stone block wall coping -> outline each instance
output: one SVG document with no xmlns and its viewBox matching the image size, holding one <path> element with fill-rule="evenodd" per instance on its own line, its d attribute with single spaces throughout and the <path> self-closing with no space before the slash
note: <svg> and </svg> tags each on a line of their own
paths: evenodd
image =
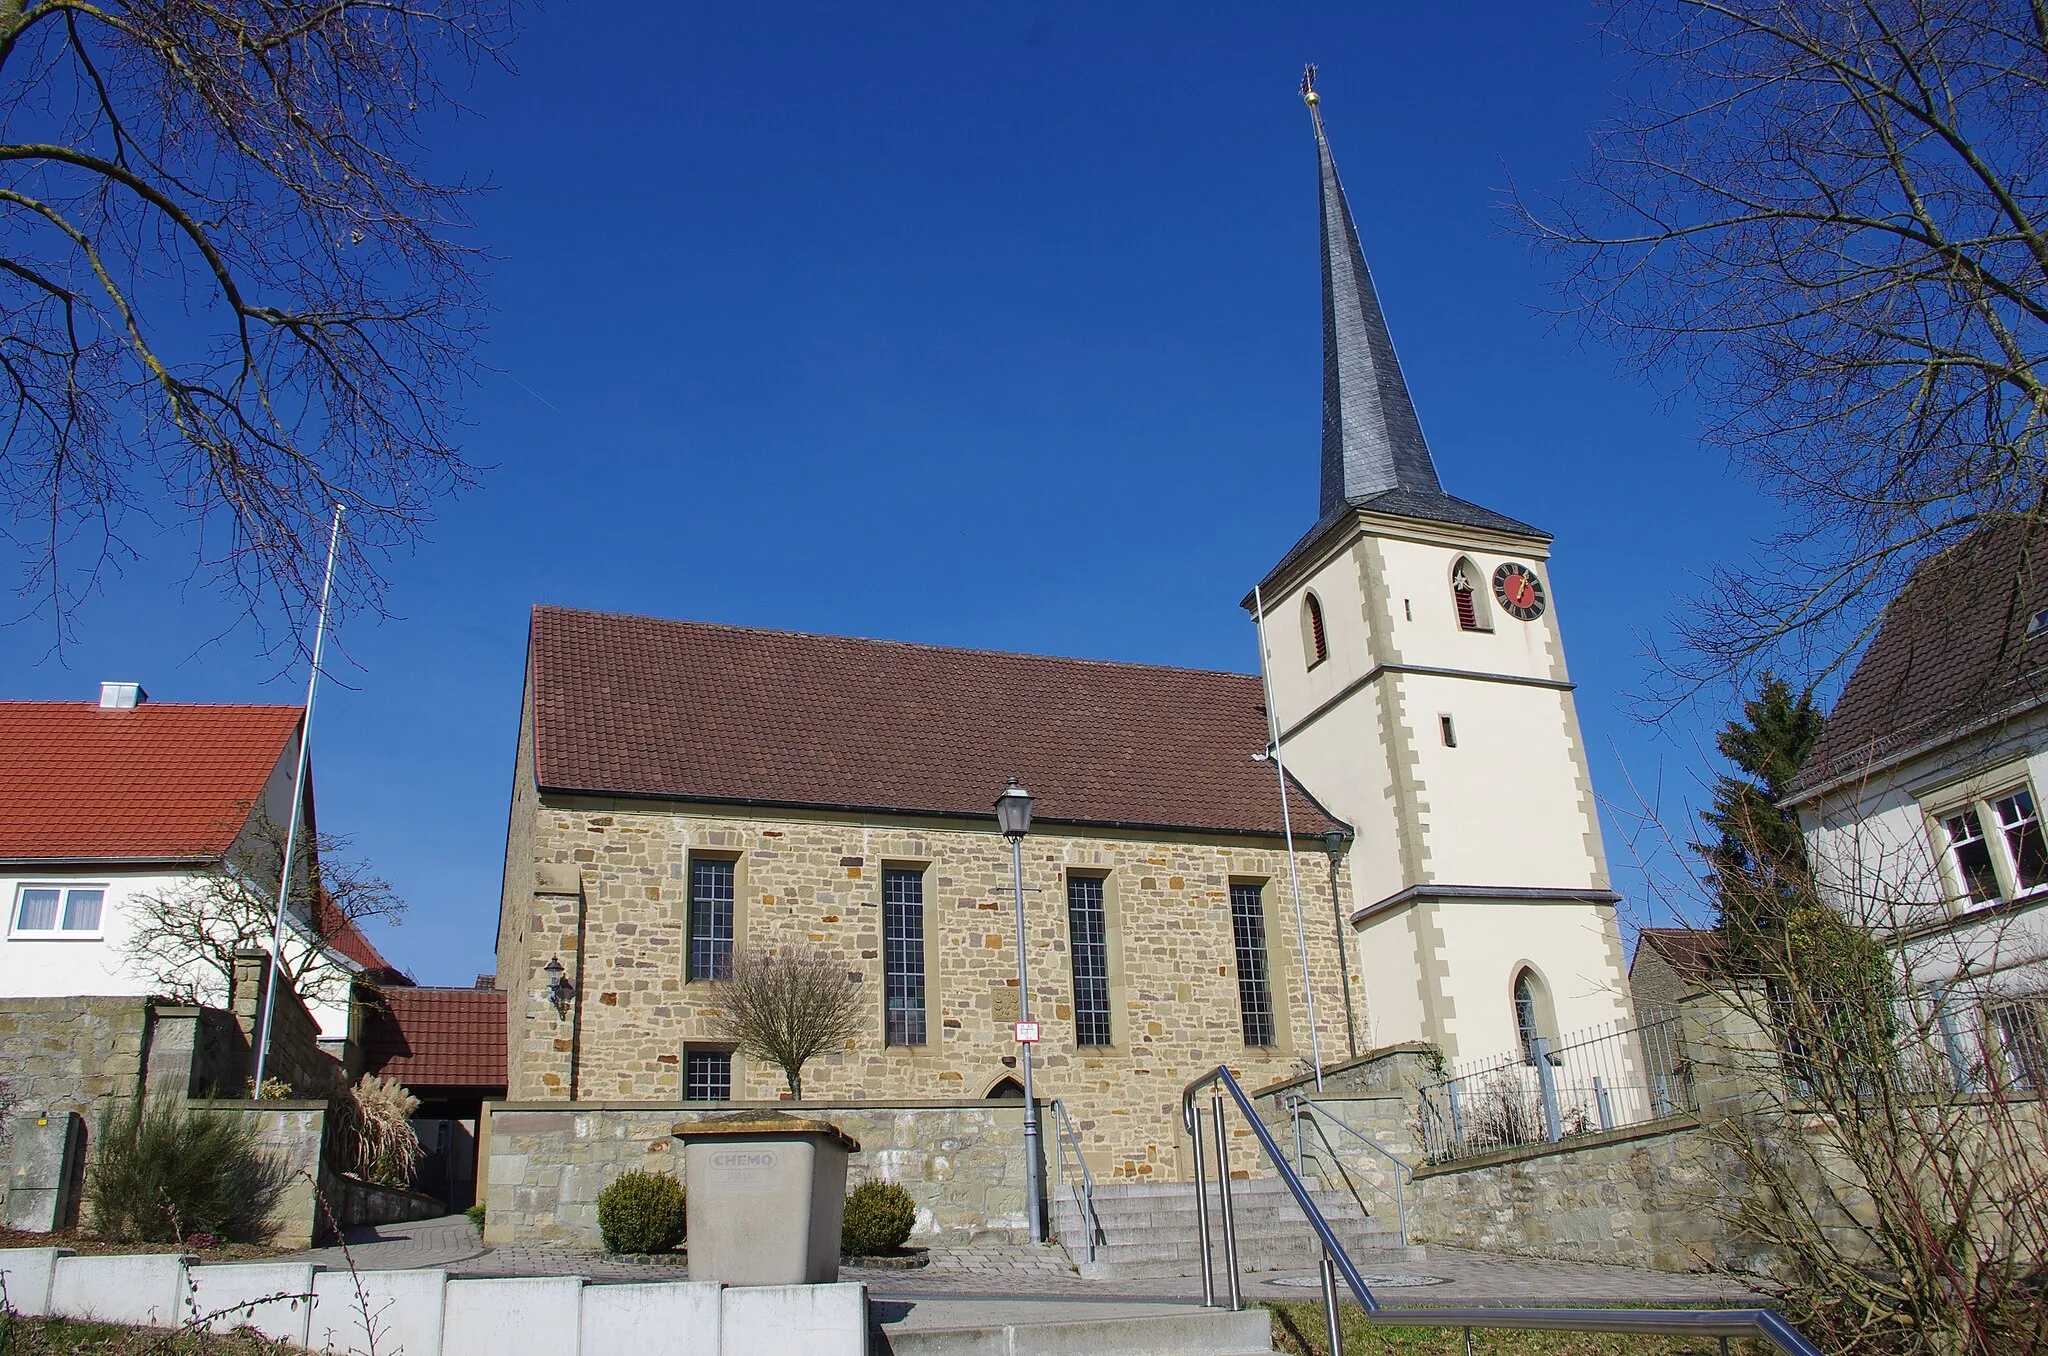
<svg viewBox="0 0 2048 1356">
<path fill-rule="evenodd" d="M 1415 1181 L 1523 1161 L 1572 1153 L 1636 1140 L 1656 1138 L 1699 1129 L 1702 1123 L 1696 1115 L 1683 1114 L 1620 1129 L 1572 1136 L 1560 1141 L 1519 1145 L 1437 1164 L 1419 1163 L 1412 1168 L 1412 1177 Z"/>
<path fill-rule="evenodd" d="M 836 1100 L 828 1102 L 750 1101 L 713 1102 L 600 1100 L 487 1101 L 482 1104 L 487 1114 L 512 1113 L 550 1113 L 577 1114 L 619 1111 L 645 1113 L 724 1112 L 785 1112 L 792 1107 L 815 1111 L 841 1110 L 855 1112 L 905 1110 L 1023 1109 L 1021 1098 L 993 1098 L 989 1099 L 900 1099 Z"/>
<path fill-rule="evenodd" d="M 837 1143 L 849 1153 L 858 1153 L 861 1147 L 859 1141 L 839 1128 L 827 1122 L 792 1116 L 778 1112 L 762 1113 L 744 1111 L 692 1121 L 679 1121 L 671 1127 L 671 1135 L 678 1138 L 709 1138 L 731 1136 L 753 1138 L 774 1135 L 823 1137 Z"/>
<path fill-rule="evenodd" d="M 1336 1075 L 1360 1068 L 1393 1056 L 1408 1055 L 1423 1057 L 1441 1053 L 1435 1045 L 1425 1042 L 1403 1042 L 1392 1045 L 1376 1048 L 1354 1058 L 1323 1067 L 1322 1074 L 1325 1081 Z M 1249 1096 L 1254 1100 L 1275 1095 L 1305 1085 L 1314 1085 L 1317 1076 L 1311 1072 L 1273 1083 L 1250 1092 Z"/>
<path fill-rule="evenodd" d="M 190 1109 L 211 1111 L 294 1112 L 325 1111 L 329 1109 L 329 1099 L 280 1099 L 258 1100 L 242 1097 L 236 1098 L 188 1099 L 187 1104 Z"/>
</svg>

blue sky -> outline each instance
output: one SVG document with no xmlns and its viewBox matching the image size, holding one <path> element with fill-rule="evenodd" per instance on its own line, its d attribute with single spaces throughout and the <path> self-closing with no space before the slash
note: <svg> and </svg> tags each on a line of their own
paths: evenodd
<svg viewBox="0 0 2048 1356">
<path fill-rule="evenodd" d="M 1699 749 L 1718 712 L 1645 728 L 1629 699 L 1647 677 L 1641 651 L 1713 562 L 1743 557 L 1769 513 L 1697 436 L 1695 420 L 1543 313 L 1547 264 L 1503 229 L 1503 185 L 1549 188 L 1571 171 L 1625 73 L 1592 37 L 1590 5 L 1175 6 L 620 4 L 529 13 L 510 73 L 485 72 L 429 148 L 437 172 L 490 182 L 475 206 L 495 317 L 466 442 L 488 473 L 392 571 L 392 621 L 351 625 L 316 717 L 314 756 L 322 827 L 348 833 L 411 901 L 411 916 L 377 940 L 423 983 L 462 983 L 491 968 L 527 611 L 536 602 L 928 642 L 1245 670 L 1257 659 L 1239 597 L 1314 518 L 1321 413 L 1314 145 L 1295 88 L 1304 60 L 1321 62 L 1326 124 L 1445 488 L 1555 533 L 1552 577 L 1599 793 L 1620 804 L 1659 786 L 1673 820 L 1710 770 Z M 213 642 L 225 615 L 216 599 L 182 590 L 186 543 L 167 535 L 80 613 L 80 644 L 38 664 L 48 636 L 4 631 L 11 697 L 86 698 L 101 678 L 139 678 L 160 701 L 299 700 L 304 673 L 280 674 L 245 631 Z M 1608 845 L 1637 923 L 1654 913 L 1613 824 Z"/>
</svg>

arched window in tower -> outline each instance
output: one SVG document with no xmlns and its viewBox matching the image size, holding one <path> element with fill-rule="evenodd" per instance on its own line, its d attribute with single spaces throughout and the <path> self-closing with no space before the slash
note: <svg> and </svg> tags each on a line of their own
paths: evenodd
<svg viewBox="0 0 2048 1356">
<path fill-rule="evenodd" d="M 1542 1036 L 1538 1002 L 1538 988 L 1540 982 L 1529 968 L 1524 967 L 1516 975 L 1513 986 L 1513 999 L 1517 1031 L 1524 1060 L 1533 1064 L 1536 1057 L 1536 1040 Z"/>
<path fill-rule="evenodd" d="M 1452 570 L 1451 584 L 1455 607 L 1460 628 L 1467 631 L 1482 631 L 1490 629 L 1485 624 L 1481 610 L 1482 604 L 1475 591 L 1476 570 L 1469 559 L 1460 558 Z"/>
<path fill-rule="evenodd" d="M 1305 650 L 1310 656 L 1308 666 L 1312 668 L 1328 658 L 1328 649 L 1324 615 L 1319 599 L 1312 591 L 1304 596 L 1303 617 Z"/>
</svg>

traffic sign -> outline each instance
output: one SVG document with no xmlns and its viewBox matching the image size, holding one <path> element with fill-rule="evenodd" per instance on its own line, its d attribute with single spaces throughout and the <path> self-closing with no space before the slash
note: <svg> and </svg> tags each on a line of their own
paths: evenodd
<svg viewBox="0 0 2048 1356">
<path fill-rule="evenodd" d="M 1038 1042 L 1040 1038 L 1040 1023 L 1033 1021 L 1021 1021 L 1013 1024 L 1014 1039 L 1019 1043 L 1029 1044 Z"/>
</svg>

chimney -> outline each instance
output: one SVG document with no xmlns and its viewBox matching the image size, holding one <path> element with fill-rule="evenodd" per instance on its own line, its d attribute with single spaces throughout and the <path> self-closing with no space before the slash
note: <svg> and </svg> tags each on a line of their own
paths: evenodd
<svg viewBox="0 0 2048 1356">
<path fill-rule="evenodd" d="M 99 705 L 101 710 L 124 710 L 133 709 L 147 700 L 147 694 L 138 682 L 101 682 Z"/>
<path fill-rule="evenodd" d="M 480 974 L 476 976 L 474 986 L 478 990 L 494 991 L 496 987 L 496 975 L 492 974 Z"/>
</svg>

